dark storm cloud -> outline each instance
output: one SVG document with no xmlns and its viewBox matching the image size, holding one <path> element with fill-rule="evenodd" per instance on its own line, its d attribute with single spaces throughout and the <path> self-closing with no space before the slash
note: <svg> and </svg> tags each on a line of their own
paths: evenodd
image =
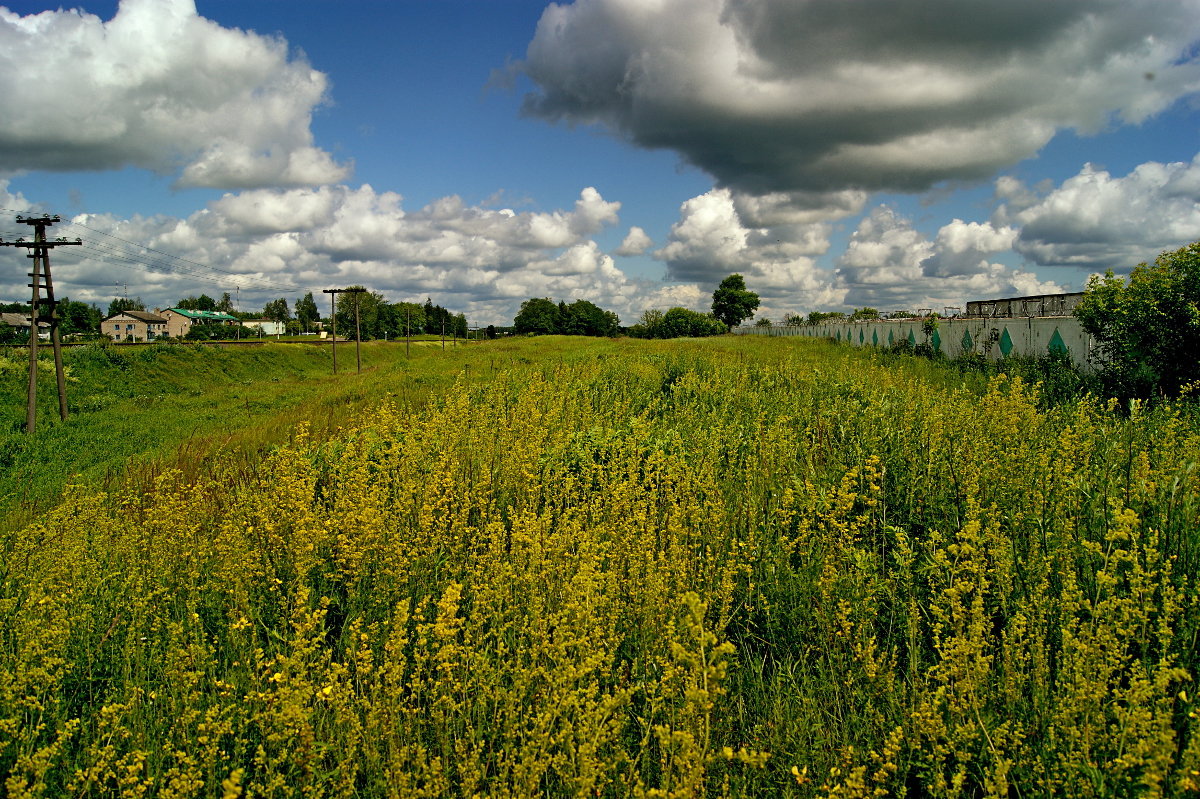
<svg viewBox="0 0 1200 799">
<path fill-rule="evenodd" d="M 670 149 L 715 177 L 719 184 L 750 194 L 847 189 L 921 191 L 942 180 L 976 180 L 1034 154 L 1061 128 L 1096 131 L 1117 120 L 1137 123 L 1199 87 L 1197 63 L 1187 54 L 1200 32 L 1200 7 L 1195 0 L 1010 0 L 1001 3 L 949 0 L 907 3 L 878 0 L 578 0 L 574 4 L 547 8 L 520 67 L 538 86 L 525 100 L 525 113 L 552 121 L 605 126 L 641 147 Z"/>
</svg>

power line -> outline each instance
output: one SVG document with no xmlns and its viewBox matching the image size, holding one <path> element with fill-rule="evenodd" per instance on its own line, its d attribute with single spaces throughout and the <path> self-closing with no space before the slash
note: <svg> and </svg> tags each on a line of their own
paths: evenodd
<svg viewBox="0 0 1200 799">
<path fill-rule="evenodd" d="M 294 291 L 304 287 L 291 284 L 284 284 L 213 266 L 169 253 L 99 230 L 78 222 L 68 222 L 68 224 L 82 228 L 98 235 L 106 237 L 150 253 L 158 257 L 147 257 L 147 261 L 152 261 L 158 265 L 173 264 L 169 267 L 174 271 L 195 276 L 202 274 L 195 271 L 196 268 L 209 272 L 214 272 L 227 277 L 258 282 L 267 288 L 281 288 Z M 183 265 L 173 265 L 178 262 Z M 120 245 L 109 245 L 115 247 Z"/>
</svg>

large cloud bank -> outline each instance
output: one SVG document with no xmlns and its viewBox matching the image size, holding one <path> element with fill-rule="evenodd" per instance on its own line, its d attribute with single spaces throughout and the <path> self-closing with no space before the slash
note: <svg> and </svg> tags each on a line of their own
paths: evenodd
<svg viewBox="0 0 1200 799">
<path fill-rule="evenodd" d="M 178 176 L 178 185 L 230 188 L 315 185 L 342 180 L 350 171 L 314 145 L 309 125 L 314 108 L 325 100 L 327 78 L 301 59 L 289 58 L 286 41 L 222 27 L 198 16 L 193 0 L 123 0 L 114 18 L 108 22 L 78 11 L 49 11 L 24 18 L 0 7 L 0 94 L 4 99 L 4 113 L 0 117 L 0 172 L 38 169 L 60 171 L 111 169 L 134 166 Z"/>
<path fill-rule="evenodd" d="M 571 210 L 538 212 L 470 206 L 456 196 L 444 197 L 414 211 L 407 211 L 399 194 L 341 185 L 284 190 L 256 190 L 228 194 L 185 219 L 163 216 L 123 219 L 85 214 L 64 220 L 54 232 L 84 239 L 85 245 L 56 251 L 54 270 L 62 295 L 103 305 L 122 290 L 113 281 L 128 275 L 131 291 L 152 306 L 166 307 L 190 293 L 237 294 L 245 311 L 261 308 L 266 301 L 282 296 L 291 301 L 308 291 L 360 283 L 394 301 L 421 301 L 428 296 L 482 324 L 509 324 L 520 302 L 532 296 L 592 300 L 614 309 L 629 324 L 647 307 L 682 304 L 702 308 L 707 295 L 695 285 L 677 286 L 629 278 L 594 241 L 595 234 L 618 223 L 620 203 L 606 201 L 594 188 L 584 188 Z M 40 211 L 0 180 L 0 205 L 15 210 Z M 28 292 L 13 274 L 0 283 L 0 294 L 18 297 Z"/>
<path fill-rule="evenodd" d="M 1114 177 L 1107 171 L 1088 165 L 1077 175 L 1043 197 L 1012 179 L 999 180 L 996 193 L 1003 201 L 996 218 L 1020 224 L 1021 231 L 1014 248 L 1029 261 L 1043 266 L 1073 266 L 1095 271 L 1109 269 L 1121 272 L 1166 250 L 1175 249 L 1200 237 L 1200 156 L 1188 163 L 1145 162 L 1124 177 Z"/>
<path fill-rule="evenodd" d="M 674 149 L 686 161 L 712 174 L 721 186 L 752 193 L 850 189 L 920 191 L 944 180 L 979 180 L 1036 153 L 1061 128 L 1095 132 L 1113 121 L 1139 122 L 1200 87 L 1200 70 L 1189 48 L 1200 32 L 1198 0 L 1005 0 L 1000 2 L 853 0 L 578 0 L 571 5 L 552 5 L 544 12 L 521 68 L 537 85 L 524 104 L 526 113 L 549 120 L 604 125 L 640 147 Z"/>
</svg>

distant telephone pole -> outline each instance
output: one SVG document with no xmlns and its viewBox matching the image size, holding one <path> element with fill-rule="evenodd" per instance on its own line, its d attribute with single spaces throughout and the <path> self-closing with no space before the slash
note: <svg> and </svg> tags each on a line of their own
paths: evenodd
<svg viewBox="0 0 1200 799">
<path fill-rule="evenodd" d="M 342 289 L 324 289 L 323 293 L 331 294 L 331 322 L 333 341 L 333 373 L 337 375 L 336 340 L 336 294 L 349 293 L 354 295 L 356 335 L 356 354 L 358 373 L 361 373 L 361 364 L 360 345 L 361 335 L 359 327 L 359 295 L 366 292 L 366 288 L 346 288 Z"/>
<path fill-rule="evenodd" d="M 60 416 L 65 421 L 68 415 L 58 316 L 50 266 L 49 252 L 54 246 L 83 244 L 79 238 L 71 241 L 61 237 L 51 242 L 46 239 L 46 228 L 61 220 L 58 215 L 26 218 L 18 215 L 15 221 L 34 227 L 34 238 L 32 242 L 26 241 L 23 237 L 14 242 L 6 242 L 0 239 L 0 246 L 24 247 L 29 250 L 27 257 L 33 259 L 33 271 L 27 274 L 33 281 L 28 284 L 32 290 L 30 320 L 29 362 L 26 429 L 28 434 L 34 434 L 36 423 L 36 399 L 38 328 L 39 306 L 47 306 L 50 325 L 50 335 L 53 347 Z M 40 297 L 43 284 L 46 292 L 46 298 Z"/>
</svg>

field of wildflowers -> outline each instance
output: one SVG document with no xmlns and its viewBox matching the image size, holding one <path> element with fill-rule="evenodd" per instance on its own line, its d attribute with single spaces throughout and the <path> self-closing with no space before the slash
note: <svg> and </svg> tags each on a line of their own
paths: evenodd
<svg viewBox="0 0 1200 799">
<path fill-rule="evenodd" d="M 0 775 L 6 796 L 496 796 L 687 797 L 710 796 L 1194 796 L 1200 789 L 1200 598 L 1200 423 L 1185 405 L 1120 412 L 1093 400 L 1042 407 L 1035 386 L 1000 377 L 980 389 L 817 342 L 746 337 L 698 341 L 590 343 L 574 357 L 539 358 L 537 340 L 483 346 L 453 387 L 415 409 L 397 395 L 333 436 L 299 430 L 255 468 L 218 457 L 200 474 L 163 471 L 149 491 L 76 489 L 34 525 L 0 535 Z"/>
</svg>

